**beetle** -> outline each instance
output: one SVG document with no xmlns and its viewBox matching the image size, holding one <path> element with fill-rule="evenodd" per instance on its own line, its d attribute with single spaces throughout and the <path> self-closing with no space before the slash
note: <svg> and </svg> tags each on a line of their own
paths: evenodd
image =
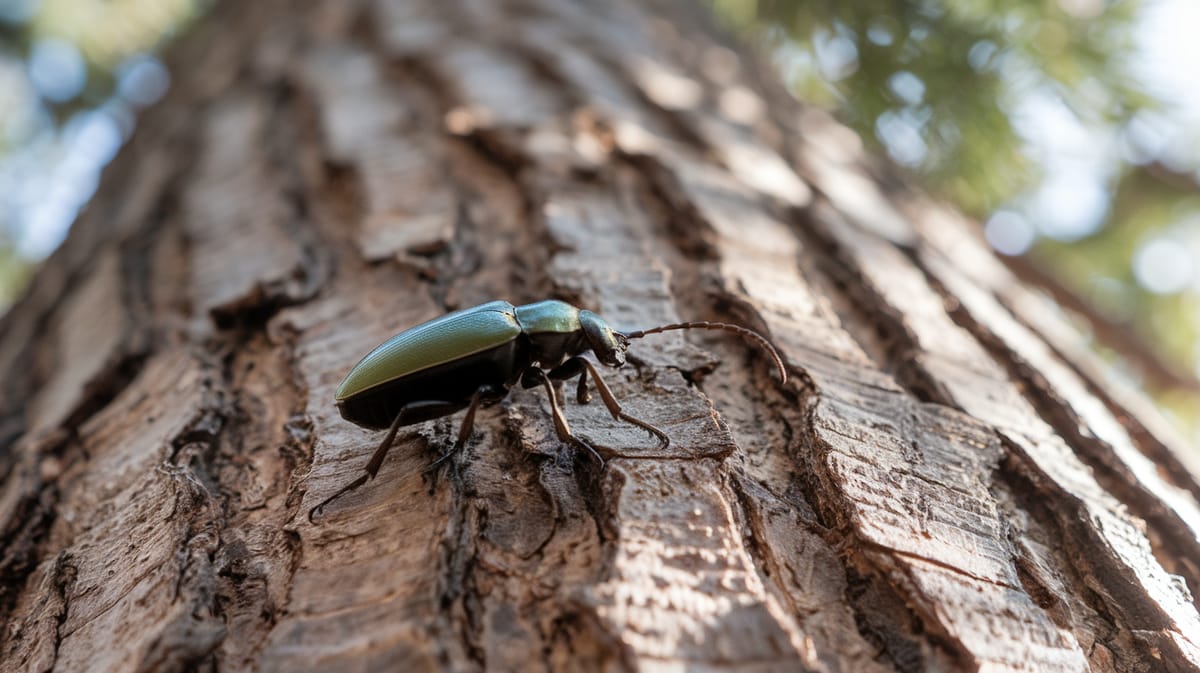
<svg viewBox="0 0 1200 673">
<path fill-rule="evenodd" d="M 613 368 L 624 366 L 629 341 L 652 334 L 674 330 L 701 329 L 730 331 L 759 344 L 773 360 L 784 383 L 788 377 L 782 360 L 768 340 L 756 332 L 733 324 L 707 321 L 678 323 L 623 333 L 612 329 L 601 316 L 556 299 L 516 306 L 506 301 L 494 301 L 446 314 L 396 334 L 367 354 L 348 373 L 335 392 L 336 405 L 344 420 L 368 429 L 389 430 L 364 469 L 364 474 L 309 511 L 309 521 L 333 500 L 374 478 L 400 428 L 467 409 L 453 447 L 435 462 L 435 466 L 462 448 L 471 434 L 477 407 L 501 401 L 518 382 L 526 389 L 542 385 L 548 394 L 556 434 L 560 440 L 589 452 L 603 465 L 603 460 L 592 446 L 573 435 L 558 403 L 552 382 L 579 377 L 576 398 L 581 405 L 590 401 L 587 385 L 589 375 L 611 416 L 647 430 L 666 448 L 670 438 L 660 429 L 625 412 L 592 363 L 582 355 L 590 350 L 601 363 Z"/>
</svg>

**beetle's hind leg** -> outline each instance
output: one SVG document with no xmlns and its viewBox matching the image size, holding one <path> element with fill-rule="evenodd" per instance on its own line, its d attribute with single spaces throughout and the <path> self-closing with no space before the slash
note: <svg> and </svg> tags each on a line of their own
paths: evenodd
<svg viewBox="0 0 1200 673">
<path fill-rule="evenodd" d="M 623 412 L 622 407 L 593 364 L 585 358 L 577 356 L 570 359 L 549 373 L 549 377 L 564 379 L 579 374 L 580 380 L 577 395 L 579 403 L 586 403 L 590 397 L 587 393 L 586 383 L 589 372 L 592 378 L 604 404 L 614 419 L 623 420 L 644 429 L 659 440 L 662 449 L 670 445 L 669 436 L 659 428 Z"/>
<path fill-rule="evenodd" d="M 561 441 L 587 450 L 597 461 L 600 467 L 603 468 L 605 461 L 591 445 L 573 434 L 559 405 L 551 381 L 543 371 L 536 367 L 531 367 L 522 374 L 521 382 L 523 387 L 530 388 L 540 384 L 544 386 L 550 401 L 552 416 L 557 436 Z"/>
<path fill-rule="evenodd" d="M 416 401 L 403 406 L 397 414 L 384 438 L 364 468 L 364 474 L 332 495 L 310 510 L 308 515 L 309 521 L 313 522 L 315 516 L 321 512 L 325 506 L 348 492 L 356 489 L 375 477 L 394 441 L 396 435 L 400 427 L 425 418 L 432 418 L 453 413 L 464 406 L 460 403 L 441 401 Z"/>
</svg>

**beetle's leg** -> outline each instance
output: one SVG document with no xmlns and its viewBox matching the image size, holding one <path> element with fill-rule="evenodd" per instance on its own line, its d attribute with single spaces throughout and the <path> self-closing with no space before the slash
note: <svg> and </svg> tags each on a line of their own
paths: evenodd
<svg viewBox="0 0 1200 673">
<path fill-rule="evenodd" d="M 573 373 L 568 375 L 555 377 L 551 375 L 551 384 L 555 394 L 555 400 L 560 406 L 565 404 L 562 389 L 562 380 L 569 378 L 575 374 Z M 522 374 L 520 381 L 523 388 L 528 389 L 542 385 L 542 379 L 536 376 L 530 375 L 528 370 Z M 531 370 L 536 370 L 540 373 L 545 374 L 542 370 L 535 365 Z M 558 372 L 558 369 L 553 370 Z"/>
<path fill-rule="evenodd" d="M 541 382 L 548 394 L 556 433 L 560 441 L 584 448 L 594 456 L 602 469 L 605 462 L 598 452 L 588 443 L 572 434 L 566 419 L 556 400 L 552 384 L 550 380 L 542 370 L 536 367 L 529 367 L 522 376 L 522 386 L 531 387 Z"/>
<path fill-rule="evenodd" d="M 453 446 L 434 461 L 424 472 L 431 472 L 459 451 L 469 439 L 473 429 L 476 411 L 480 404 L 485 401 L 498 399 L 504 396 L 505 390 L 486 384 L 476 390 L 472 396 L 465 415 L 461 424 L 457 438 Z"/>
<path fill-rule="evenodd" d="M 667 434 L 660 429 L 646 422 L 631 416 L 622 411 L 622 407 L 606 384 L 593 364 L 584 357 L 574 357 L 558 369 L 561 369 L 572 362 L 578 362 L 583 370 L 581 377 L 581 386 L 586 379 L 587 374 L 590 373 L 592 378 L 604 404 L 614 419 L 623 420 L 646 430 L 659 440 L 662 448 L 669 446 L 670 440 Z"/>
<path fill-rule="evenodd" d="M 316 514 L 331 502 L 346 493 L 359 487 L 375 477 L 391 446 L 400 427 L 405 425 L 406 416 L 410 418 L 413 412 L 422 411 L 426 413 L 439 408 L 445 409 L 444 413 L 436 414 L 441 415 L 448 414 L 462 408 L 462 404 L 442 401 L 416 401 L 408 404 L 401 408 L 397 414 L 385 437 L 364 468 L 364 474 L 310 510 L 308 517 L 311 523 Z"/>
<path fill-rule="evenodd" d="M 591 397 L 587 387 L 587 372 L 582 363 L 587 361 L 579 357 L 573 357 L 546 374 L 553 380 L 567 380 L 577 375 L 580 377 L 578 382 L 576 396 L 577 403 L 582 405 L 590 402 Z"/>
<path fill-rule="evenodd" d="M 587 386 L 587 379 L 588 377 L 586 369 L 580 373 L 577 389 L 577 403 L 581 405 L 587 404 L 591 401 L 591 396 Z"/>
</svg>

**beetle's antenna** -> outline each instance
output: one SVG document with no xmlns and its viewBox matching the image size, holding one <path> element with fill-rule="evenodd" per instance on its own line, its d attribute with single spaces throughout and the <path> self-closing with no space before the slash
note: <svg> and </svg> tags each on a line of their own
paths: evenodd
<svg viewBox="0 0 1200 673">
<path fill-rule="evenodd" d="M 781 382 L 786 383 L 787 379 L 787 372 L 782 359 L 772 344 L 762 335 L 752 330 L 733 324 L 719 322 L 700 321 L 696 322 L 688 322 L 665 325 L 643 330 L 632 331 L 624 334 L 625 338 L 630 340 L 640 338 L 652 334 L 678 330 L 700 329 L 726 331 L 731 332 L 754 342 L 769 354 L 773 360 L 781 376 Z"/>
</svg>

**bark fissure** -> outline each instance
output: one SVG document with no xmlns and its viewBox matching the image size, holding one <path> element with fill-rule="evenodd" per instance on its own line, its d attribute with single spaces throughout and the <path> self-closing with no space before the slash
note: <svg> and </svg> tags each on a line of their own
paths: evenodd
<svg viewBox="0 0 1200 673">
<path fill-rule="evenodd" d="M 938 632 L 936 621 L 928 623 L 932 615 L 919 609 L 908 596 L 913 589 L 899 580 L 895 561 L 898 557 L 895 549 L 877 544 L 877 553 L 869 554 L 858 551 L 867 547 L 866 541 L 855 530 L 851 522 L 852 512 L 840 499 L 823 497 L 816 502 L 840 537 L 838 548 L 846 568 L 846 599 L 853 612 L 856 626 L 862 636 L 879 647 L 881 655 L 886 655 L 888 663 L 897 670 L 908 673 L 933 667 L 947 654 L 962 668 L 969 668 L 973 658 L 968 650 L 947 634 Z M 837 492 L 838 477 L 827 470 L 823 465 L 834 448 L 822 439 L 815 405 L 806 432 L 813 448 L 813 472 L 818 483 L 816 493 Z"/>
<path fill-rule="evenodd" d="M 8 526 L 18 525 L 19 529 L 6 530 L 0 538 L 5 553 L 0 559 L 0 623 L 6 618 L 17 595 L 11 589 L 21 586 L 43 557 L 43 542 L 51 528 L 60 495 L 57 478 L 77 458 L 68 454 L 69 447 L 76 447 L 87 458 L 75 438 L 84 423 L 107 405 L 135 380 L 152 351 L 154 338 L 151 325 L 148 273 L 143 255 L 154 227 L 163 221 L 170 202 L 163 198 L 156 201 L 152 217 L 132 235 L 118 244 L 118 288 L 120 305 L 128 316 L 118 345 L 106 364 L 87 380 L 76 402 L 48 437 L 40 441 L 33 455 L 36 462 L 26 466 L 39 474 L 21 502 L 16 504 Z M 15 437 L 25 430 L 23 421 L 12 438 L 0 437 L 0 464 L 4 465 L 3 478 L 10 479 L 18 465 L 9 459 L 9 448 L 16 444 Z M 61 291 L 71 293 L 93 272 L 94 267 L 81 266 L 66 279 Z M 53 323 L 51 312 L 38 312 L 35 322 L 37 332 L 48 331 Z M 17 402 L 22 405 L 11 412 L 22 416 L 31 394 L 6 394 L 3 399 Z M 43 358 L 33 354 L 45 343 L 31 338 L 25 347 L 32 352 L 18 359 L 35 362 Z M 39 367 L 16 367 L 17 371 L 33 377 Z M 24 390 L 34 390 L 43 382 L 34 378 Z M 22 377 L 4 377 L 9 383 Z"/>
<path fill-rule="evenodd" d="M 897 325 L 893 319 L 893 330 L 896 334 L 900 334 L 906 341 L 910 342 L 904 350 L 914 353 L 920 354 L 925 352 L 926 347 L 922 346 L 916 335 L 911 334 L 902 324 Z M 872 291 L 863 296 L 866 301 L 875 303 L 884 306 L 888 306 L 888 301 Z M 1001 361 L 1010 363 L 1022 361 L 1016 352 L 1006 352 L 995 356 Z M 954 302 L 955 296 L 945 291 L 939 284 L 938 289 L 938 297 L 943 301 L 954 306 L 959 306 Z M 834 258 L 840 258 L 840 261 L 848 267 L 852 269 L 858 264 L 854 259 L 843 254 L 837 253 Z M 870 280 L 864 277 L 854 278 L 854 286 L 865 289 L 870 288 L 872 284 Z M 1078 447 L 1080 443 L 1087 440 L 1079 435 L 1073 435 L 1069 433 L 1063 433 L 1066 438 Z M 1027 560 L 1022 558 L 1011 545 L 1008 554 L 1019 566 L 1022 562 Z M 1144 581 L 1148 582 L 1152 585 L 1160 580 L 1156 577 L 1153 570 L 1149 570 L 1144 576 Z M 883 312 L 885 315 L 891 313 L 894 319 L 898 319 L 900 309 L 896 306 L 887 311 Z M 1099 544 L 1099 537 L 1080 541 L 1080 545 Z M 928 356 L 924 356 L 914 364 L 919 368 L 924 369 Z M 970 338 L 979 338 L 979 334 L 978 330 L 970 330 L 967 332 L 973 336 Z M 1162 595 L 1161 600 L 1166 600 L 1169 606 L 1173 599 L 1168 595 Z M 921 267 L 922 274 L 927 280 L 930 275 L 927 269 Z M 931 371 L 926 371 L 925 376 L 936 381 Z M 1037 429 L 1032 427 L 1028 430 L 1037 435 Z M 905 307 L 903 310 L 907 312 L 912 312 L 912 307 Z M 959 319 L 954 320 L 962 327 L 962 321 Z M 887 264 L 887 260 L 877 260 L 882 264 Z M 1045 407 L 1042 407 L 1041 413 L 1046 414 Z M 1091 507 L 1101 507 L 1098 502 Z M 978 410 L 978 407 L 971 407 L 972 411 Z M 1117 565 L 1127 562 L 1125 561 L 1118 561 Z M 993 349 L 990 353 L 994 354 L 998 352 Z M 899 279 L 894 279 L 898 282 L 904 282 Z M 915 257 L 910 251 L 910 257 Z M 886 319 L 882 324 L 887 324 Z M 1168 606 L 1168 610 L 1173 609 Z M 1061 426 L 1059 429 L 1061 433 Z"/>
<path fill-rule="evenodd" d="M 233 412 L 229 426 L 223 429 L 218 453 L 208 467 L 221 495 L 221 517 L 215 533 L 218 537 L 210 555 L 214 611 L 238 636 L 236 643 L 223 639 L 217 661 L 232 666 L 249 666 L 264 648 L 280 614 L 286 612 L 286 600 L 304 551 L 289 524 L 301 515 L 302 492 L 297 492 L 300 476 L 310 469 L 312 440 L 302 410 L 308 401 L 297 384 L 297 362 L 290 354 L 295 345 L 288 336 L 269 343 L 257 336 L 238 340 L 232 351 L 238 355 L 224 358 L 222 375 L 228 390 L 235 392 L 228 406 Z"/>
<path fill-rule="evenodd" d="M 546 269 L 555 249 L 537 214 L 540 194 L 524 171 L 533 161 L 525 156 L 518 133 L 477 127 L 461 134 L 444 136 L 453 184 L 462 208 L 450 258 L 435 263 L 435 295 L 447 310 L 463 307 L 464 295 L 471 304 L 497 297 L 484 295 L 488 278 L 495 278 L 497 285 L 510 288 L 509 301 L 525 303 L 555 296 Z M 476 474 L 472 462 L 476 459 L 468 449 L 451 461 L 462 479 L 450 479 L 452 522 L 446 529 L 439 582 L 445 630 L 460 640 L 451 660 L 481 669 L 489 666 L 489 651 L 494 655 L 496 644 L 491 633 L 494 608 L 481 595 L 480 585 L 507 581 L 507 564 L 497 567 L 481 561 L 480 554 L 509 553 L 505 548 L 480 549 L 478 538 L 487 539 L 489 527 L 489 500 L 495 496 L 477 491 L 484 474 Z M 438 115 L 445 117 L 463 103 L 444 94 L 451 88 L 434 66 L 408 62 L 406 71 L 420 73 L 419 79 L 429 92 L 443 92 L 437 100 Z M 499 433 L 490 449 L 501 449 L 511 463 L 522 463 L 521 457 L 541 450 L 517 434 Z M 507 214 L 485 212 L 498 187 L 483 176 L 496 176 L 503 190 L 516 196 Z M 549 545 L 553 533 L 514 561 L 517 566 L 527 565 Z M 537 480 L 538 487 L 551 501 L 555 497 Z M 538 649 L 549 648 L 540 632 Z M 584 471 L 571 470 L 582 483 Z M 589 511 L 595 508 L 597 500 L 588 498 Z M 461 281 L 472 275 L 475 281 L 468 286 Z M 517 473 L 527 471 L 527 463 Z"/>
<path fill-rule="evenodd" d="M 1183 576 L 1191 590 L 1193 602 L 1200 607 L 1200 595 L 1194 592 L 1200 588 L 1200 567 L 1192 560 L 1200 558 L 1200 544 L 1195 531 L 1173 507 L 1164 507 L 1159 494 L 1147 491 L 1145 485 L 1130 475 L 1126 466 L 1118 461 L 1111 446 L 1086 430 L 1087 423 L 1071 409 L 1070 405 L 1057 395 L 1042 376 L 999 336 L 978 321 L 962 303 L 958 302 L 941 281 L 914 257 L 918 267 L 926 273 L 931 286 L 945 297 L 950 308 L 949 315 L 964 329 L 973 334 L 997 361 L 1006 365 L 1013 380 L 1021 383 L 1044 420 L 1069 443 L 1077 456 L 1087 464 L 1105 491 L 1113 495 L 1156 531 L 1149 539 L 1156 558 L 1168 569 Z"/>
<path fill-rule="evenodd" d="M 55 620 L 53 650 L 53 654 L 44 671 L 52 671 L 57 661 L 59 648 L 65 635 L 62 630 L 63 624 L 65 623 L 70 605 L 70 594 L 77 570 L 71 565 L 69 553 L 62 553 L 56 560 L 52 574 L 52 585 L 55 593 L 52 600 L 58 603 Z"/>
<path fill-rule="evenodd" d="M 845 552 L 860 542 L 847 522 L 848 514 L 841 501 L 828 496 L 830 485 L 816 476 L 823 471 L 817 446 L 821 439 L 815 420 L 815 411 L 821 403 L 821 388 L 803 368 L 793 363 L 789 368 L 800 388 L 793 402 L 786 391 L 772 395 L 762 392 L 776 388 L 773 378 L 759 366 L 760 381 L 769 380 L 771 384 L 742 389 L 752 393 L 748 406 L 772 409 L 773 423 L 788 429 L 784 453 L 793 462 L 781 472 L 792 476 L 786 487 L 802 504 L 798 514 L 808 511 L 825 532 L 820 536 L 832 551 L 825 560 L 837 560 L 847 596 L 878 595 L 880 591 L 864 590 L 852 593 L 850 586 L 878 583 L 883 585 L 882 594 L 893 595 L 897 588 L 891 586 L 885 566 L 860 574 L 854 565 L 874 565 L 864 557 L 852 558 Z M 706 218 L 687 198 L 668 168 L 652 157 L 632 156 L 629 161 L 641 171 L 649 188 L 647 197 L 659 203 L 660 219 L 677 249 L 690 259 L 712 260 L 695 267 L 697 274 L 675 279 L 676 293 L 682 298 L 691 298 L 690 306 L 705 306 L 702 315 L 738 317 L 743 325 L 758 326 L 764 321 L 759 312 L 744 296 L 723 289 L 718 281 L 721 252 L 709 238 L 715 235 L 710 227 L 695 227 L 695 223 L 706 224 Z M 906 607 L 898 612 L 879 610 L 860 600 L 848 600 L 858 633 L 875 645 L 892 669 L 913 671 L 922 657 L 905 634 L 923 632 L 918 614 Z M 720 406 L 736 409 L 747 403 L 722 394 L 718 397 L 728 403 Z M 803 421 L 801 432 L 794 432 L 788 418 L 794 414 Z M 747 542 L 750 549 L 769 546 L 753 538 Z M 850 656 L 861 656 L 854 645 L 849 646 Z M 773 464 L 769 473 L 779 474 L 781 466 Z M 743 511 L 743 518 L 752 519 L 751 512 Z M 769 577 L 772 573 L 760 568 L 760 574 Z M 743 490 L 738 499 L 747 498 Z M 704 379 L 715 378 L 710 372 Z M 728 353 L 729 347 L 718 347 Z"/>
<path fill-rule="evenodd" d="M 1026 537 L 1038 540 L 1042 555 L 1055 558 L 1057 571 L 1051 576 L 1045 576 L 1045 561 L 1031 550 L 1016 557 L 1025 569 L 1020 576 L 1023 582 L 1036 583 L 1039 588 L 1034 592 L 1049 604 L 1044 607 L 1062 627 L 1073 631 L 1080 644 L 1089 647 L 1088 661 L 1097 670 L 1137 670 L 1139 657 L 1150 656 L 1146 643 L 1133 638 L 1134 630 L 1123 616 L 1123 612 L 1100 588 L 1115 582 L 1126 583 L 1129 579 L 1105 571 L 1097 559 L 1084 558 L 1058 550 L 1053 541 L 1066 539 L 1077 546 L 1086 526 L 1079 523 L 1088 516 L 1078 509 L 1071 513 L 1063 512 L 1064 504 L 1050 485 L 1039 485 L 1039 472 L 1016 446 L 1002 437 L 1009 453 L 998 466 L 996 477 L 998 485 L 1006 490 L 1033 524 L 1025 533 Z M 1105 656 L 1097 657 L 1096 646 L 1104 647 Z M 1050 582 L 1060 583 L 1052 589 L 1044 585 Z M 1139 652 L 1130 652 L 1135 646 Z"/>
<path fill-rule="evenodd" d="M 1092 353 L 1087 367 L 1055 340 L 1049 338 L 1046 343 L 1052 353 L 1072 371 L 1086 386 L 1087 392 L 1103 403 L 1108 411 L 1128 435 L 1134 447 L 1148 458 L 1157 466 L 1159 475 L 1173 487 L 1189 492 L 1195 500 L 1200 501 L 1200 483 L 1190 477 L 1195 471 L 1185 464 L 1178 452 L 1179 448 L 1190 451 L 1190 447 L 1180 446 L 1174 448 L 1136 412 L 1125 407 L 1106 383 L 1117 377 L 1110 373 L 1108 380 L 1097 378 L 1095 369 L 1099 365 L 1098 356 Z M 1016 308 L 1009 297 L 998 295 L 996 299 L 1012 316 L 1015 320 L 1031 331 L 1036 333 L 1039 327 L 1034 324 Z M 1144 412 L 1157 414 L 1157 410 L 1147 409 Z"/>
<path fill-rule="evenodd" d="M 875 364 L 888 373 L 914 397 L 922 402 L 933 403 L 961 411 L 960 407 L 936 376 L 920 365 L 917 356 L 923 351 L 920 341 L 906 323 L 904 314 L 881 297 L 859 268 L 857 260 L 845 252 L 828 231 L 817 212 L 809 210 L 796 212 L 793 229 L 814 253 L 815 267 L 822 272 L 842 300 L 837 304 L 842 310 L 840 316 L 851 324 L 863 327 L 850 331 L 864 351 L 871 355 Z"/>
<path fill-rule="evenodd" d="M 0 622 L 7 622 L 21 591 L 25 589 L 30 574 L 43 558 L 45 540 L 55 520 L 61 495 L 56 478 L 63 468 L 59 463 L 72 439 L 68 436 L 57 438 L 55 447 L 33 453 L 37 460 L 23 466 L 25 474 L 13 473 L 9 478 L 20 477 L 25 489 L 12 507 L 10 516 L 0 537 L 0 608 Z M 43 465 L 53 466 L 54 473 L 48 480 L 42 476 Z"/>
</svg>

